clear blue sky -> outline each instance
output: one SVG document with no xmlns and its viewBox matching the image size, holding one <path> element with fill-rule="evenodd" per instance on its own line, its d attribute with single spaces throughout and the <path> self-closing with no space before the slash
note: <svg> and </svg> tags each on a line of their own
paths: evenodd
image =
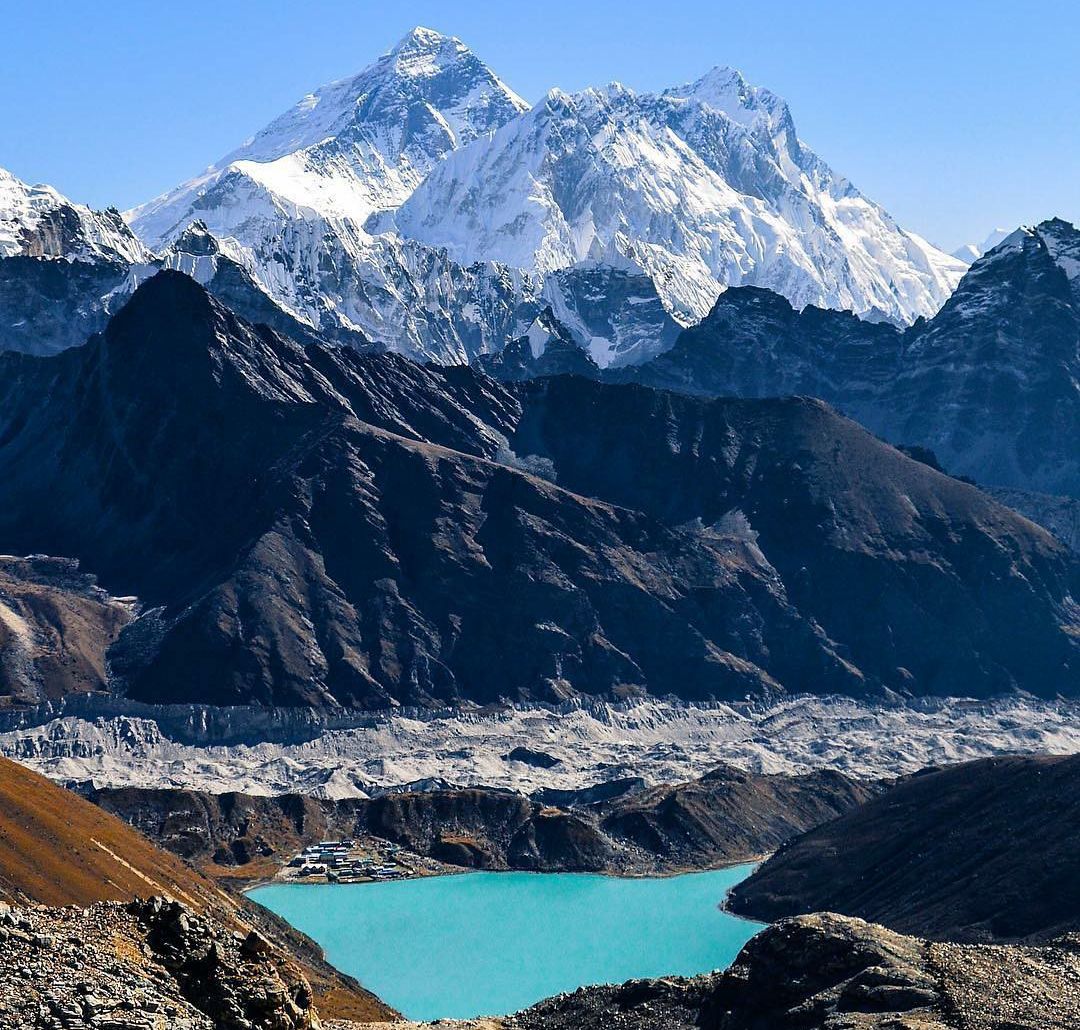
<svg viewBox="0 0 1080 1030">
<path fill-rule="evenodd" d="M 430 2 L 426 0 L 188 0 L 166 4 L 144 0 L 0 0 L 5 39 L 0 67 L 0 164 L 27 180 L 49 182 L 79 201 L 127 208 L 198 172 L 314 87 L 361 69 L 417 23 L 459 36 L 527 100 L 536 100 L 552 85 L 571 90 L 616 79 L 642 91 L 690 80 L 716 64 L 730 64 L 788 99 L 803 140 L 903 223 L 949 249 L 992 230 L 1057 215 L 1080 221 L 1080 61 L 1076 61 L 1080 3 L 958 0 L 779 2 L 713 0 Z"/>
</svg>

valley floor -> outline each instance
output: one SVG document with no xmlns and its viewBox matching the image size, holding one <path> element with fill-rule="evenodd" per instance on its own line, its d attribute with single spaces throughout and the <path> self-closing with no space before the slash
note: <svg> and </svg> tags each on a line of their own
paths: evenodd
<svg viewBox="0 0 1080 1030">
<path fill-rule="evenodd" d="M 409 785 L 418 790 L 435 784 L 482 785 L 532 794 L 540 790 L 576 789 L 624 777 L 639 777 L 651 784 L 690 780 L 723 762 L 753 772 L 798 773 L 827 767 L 861 779 L 892 777 L 927 767 L 1016 752 L 1059 754 L 1080 753 L 1080 703 L 1012 698 L 993 701 L 938 699 L 901 704 L 879 704 L 838 697 L 799 697 L 768 704 L 689 706 L 650 699 L 620 704 L 569 705 L 563 708 L 504 708 L 451 715 L 374 716 L 357 713 L 353 726 L 339 718 L 335 729 L 279 727 L 274 733 L 244 732 L 245 709 L 235 709 L 236 738 L 258 742 L 223 745 L 201 744 L 196 734 L 175 733 L 151 717 L 126 715 L 66 716 L 0 733 L 0 752 L 61 782 L 92 782 L 97 786 L 179 787 L 216 793 L 235 791 L 251 794 L 305 793 L 330 798 L 373 796 Z M 200 712 L 193 708 L 189 723 L 196 726 Z"/>
</svg>

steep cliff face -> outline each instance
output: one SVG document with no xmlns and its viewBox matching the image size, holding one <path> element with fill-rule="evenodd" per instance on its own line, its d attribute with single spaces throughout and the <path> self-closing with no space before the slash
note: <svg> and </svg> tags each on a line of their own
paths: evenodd
<svg viewBox="0 0 1080 1030">
<path fill-rule="evenodd" d="M 49 186 L 25 184 L 5 170 L 0 168 L 0 259 L 16 256 L 55 258 L 94 263 L 134 264 L 146 260 L 148 252 L 128 227 L 117 210 L 95 211 L 71 201 Z"/>
<path fill-rule="evenodd" d="M 889 438 L 919 443 L 932 448 L 946 467 L 998 486 L 1018 487 L 1054 494 L 1080 494 L 1080 464 L 1072 444 L 1080 430 L 1080 404 L 1076 389 L 1080 366 L 1080 231 L 1056 218 L 1031 229 L 1018 230 L 972 266 L 954 296 L 924 330 L 905 340 L 903 358 L 878 425 Z"/>
</svg>

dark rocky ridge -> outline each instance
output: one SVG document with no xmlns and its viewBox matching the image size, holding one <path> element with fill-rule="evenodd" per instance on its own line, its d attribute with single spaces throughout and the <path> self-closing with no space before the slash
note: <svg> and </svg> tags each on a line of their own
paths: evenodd
<svg viewBox="0 0 1080 1030">
<path fill-rule="evenodd" d="M 1080 1023 L 1080 947 L 1075 939 L 1064 939 L 1054 947 L 1031 948 L 930 943 L 859 920 L 826 913 L 798 917 L 767 928 L 750 941 L 727 971 L 690 979 L 676 977 L 586 988 L 542 1002 L 508 1021 L 511 1030 L 748 1030 L 1071 1030 Z"/>
<path fill-rule="evenodd" d="M 1075 552 L 1080 553 L 1080 499 L 1043 494 L 1006 488 L 991 488 L 988 492 L 1002 503 L 1016 510 L 1051 532 L 1070 547 Z"/>
<path fill-rule="evenodd" d="M 787 598 L 841 647 L 838 652 L 870 682 L 903 692 L 960 695 L 1007 691 L 1025 682 L 1041 690 L 1070 692 L 1080 680 L 1076 651 L 1072 602 L 1075 561 L 1070 555 L 1060 573 L 1052 571 L 1065 549 L 1027 521 L 995 503 L 978 490 L 903 456 L 820 402 L 801 398 L 762 401 L 702 400 L 639 387 L 612 388 L 581 379 L 559 378 L 523 384 L 523 415 L 510 444 L 549 463 L 560 484 L 675 524 L 713 527 L 722 532 L 741 531 L 784 584 Z M 815 669 L 786 669 L 781 679 L 786 687 L 814 691 L 821 680 Z M 1033 618 L 1035 599 L 1055 579 L 1056 616 Z M 1014 614 L 1006 637 L 989 629 L 1006 609 Z"/>
<path fill-rule="evenodd" d="M 1080 251 L 1080 231 L 1058 218 L 1015 236 L 977 261 L 939 312 L 929 322 L 921 319 L 907 330 L 861 321 L 851 314 L 809 307 L 798 313 L 784 298 L 756 288 L 727 290 L 701 324 L 685 331 L 672 349 L 642 367 L 617 372 L 621 378 L 696 394 L 759 397 L 802 392 L 825 399 L 887 439 L 931 448 L 947 469 L 990 485 L 1080 497 L 1080 468 L 1073 443 L 1080 432 L 1080 405 L 1074 385 L 1080 376 L 1080 281 L 1070 269 Z"/>
<path fill-rule="evenodd" d="M 883 795 L 789 843 L 732 892 L 732 910 L 766 920 L 824 908 L 870 919 L 903 932 L 950 940 L 1047 940 L 1080 927 L 1080 757 L 1027 756 L 984 760 L 922 773 L 903 781 Z"/>
<path fill-rule="evenodd" d="M 82 344 L 91 336 L 104 328 L 110 316 L 121 307 L 131 293 L 128 284 L 130 270 L 126 264 L 114 262 L 69 261 L 63 258 L 41 258 L 21 255 L 0 259 L 0 349 L 46 356 Z"/>
<path fill-rule="evenodd" d="M 864 321 L 847 312 L 808 307 L 798 310 L 781 295 L 753 286 L 725 290 L 704 320 L 682 332 L 671 347 L 640 366 L 601 370 L 582 360 L 572 370 L 610 382 L 631 382 L 701 396 L 773 397 L 796 394 L 820 397 L 891 442 L 920 445 L 934 452 L 947 470 L 995 487 L 1080 498 L 1080 467 L 1073 444 L 1080 431 L 1080 405 L 1074 385 L 1080 376 L 1080 280 L 1075 271 L 1080 249 L 1080 232 L 1062 219 L 1051 219 L 1030 230 L 1021 230 L 976 262 L 938 313 L 903 330 L 886 323 Z M 512 360 L 492 359 L 486 367 L 496 377 L 518 380 L 547 374 L 545 354 L 537 358 L 519 349 Z"/>
<path fill-rule="evenodd" d="M 1019 688 L 1045 695 L 1076 690 L 1076 558 L 1049 536 L 977 491 L 901 456 L 820 403 L 808 401 L 704 401 L 637 387 L 615 387 L 564 377 L 509 388 L 467 368 L 421 367 L 396 357 L 300 343 L 240 320 L 183 275 L 163 272 L 145 284 L 100 338 L 50 359 L 0 355 L 0 551 L 70 554 L 116 593 L 137 594 L 149 609 L 108 652 L 116 687 L 142 701 L 373 707 L 654 693 L 691 699 L 736 698 L 763 691 L 961 693 L 986 695 Z"/>
<path fill-rule="evenodd" d="M 322 839 L 337 839 L 367 833 L 401 844 L 413 852 L 462 866 L 490 869 L 627 872 L 662 871 L 727 864 L 759 857 L 793 836 L 830 819 L 873 796 L 874 790 L 830 771 L 796 776 L 763 776 L 721 767 L 700 780 L 624 794 L 567 809 L 504 791 L 464 789 L 389 794 L 375 799 L 324 800 L 302 795 L 263 797 L 235 794 L 214 795 L 191 791 L 126 788 L 87 789 L 87 797 L 167 849 L 193 862 L 232 866 L 285 862 L 304 845 Z"/>
</svg>

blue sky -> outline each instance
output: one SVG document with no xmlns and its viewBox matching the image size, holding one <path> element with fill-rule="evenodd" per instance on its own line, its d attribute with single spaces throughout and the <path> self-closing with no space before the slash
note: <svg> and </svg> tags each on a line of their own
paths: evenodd
<svg viewBox="0 0 1080 1030">
<path fill-rule="evenodd" d="M 0 164 L 26 180 L 51 182 L 76 200 L 129 207 L 200 171 L 316 85 L 358 71 L 417 23 L 459 36 L 527 100 L 536 100 L 552 85 L 571 90 L 616 79 L 642 91 L 693 79 L 714 65 L 730 64 L 789 100 L 802 139 L 904 224 L 948 249 L 991 231 L 1056 215 L 1080 221 L 1080 64 L 1072 55 L 1080 29 L 1080 4 L 1060 2 L 1005 3 L 989 0 L 783 2 L 546 0 L 542 3 L 333 0 L 193 0 L 169 4 L 138 0 L 0 0 L 6 41 L 0 67 Z"/>
</svg>

